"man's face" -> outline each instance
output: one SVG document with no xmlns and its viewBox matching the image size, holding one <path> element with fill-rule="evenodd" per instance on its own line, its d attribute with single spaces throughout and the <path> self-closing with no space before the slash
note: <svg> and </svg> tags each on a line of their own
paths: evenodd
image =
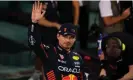
<svg viewBox="0 0 133 80">
<path fill-rule="evenodd" d="M 119 45 L 117 41 L 115 40 L 109 40 L 106 47 L 106 55 L 111 58 L 111 57 L 114 58 L 118 58 L 120 56 L 121 52 L 120 46 Z"/>
<path fill-rule="evenodd" d="M 77 38 L 73 35 L 63 35 L 57 34 L 57 38 L 59 42 L 59 44 L 62 48 L 66 49 L 70 49 L 73 45 L 76 39 Z"/>
</svg>

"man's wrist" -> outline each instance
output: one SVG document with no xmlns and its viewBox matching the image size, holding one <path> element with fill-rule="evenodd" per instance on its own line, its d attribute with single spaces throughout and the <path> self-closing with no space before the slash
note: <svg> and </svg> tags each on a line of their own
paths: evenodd
<svg viewBox="0 0 133 80">
<path fill-rule="evenodd" d="M 121 21 L 122 20 L 126 19 L 126 16 L 122 15 L 119 17 L 121 17 Z"/>
<path fill-rule="evenodd" d="M 55 22 L 53 22 L 52 25 L 52 27 L 56 27 L 58 30 L 61 26 L 61 25 Z"/>
</svg>

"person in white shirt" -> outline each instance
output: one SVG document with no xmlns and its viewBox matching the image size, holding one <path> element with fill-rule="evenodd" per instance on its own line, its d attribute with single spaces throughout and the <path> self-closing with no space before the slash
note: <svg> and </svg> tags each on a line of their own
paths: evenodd
<svg viewBox="0 0 133 80">
<path fill-rule="evenodd" d="M 115 32 L 122 32 L 123 30 L 123 26 L 121 25 L 114 25 L 120 23 L 130 15 L 130 8 L 128 8 L 124 11 L 121 13 L 120 12 L 120 7 L 118 10 L 119 5 L 119 1 L 114 1 L 109 0 L 105 1 L 106 0 L 101 0 L 99 3 L 100 14 L 102 18 L 104 25 L 104 33 L 108 33 L 107 34 Z M 115 2 L 116 2 L 116 4 L 112 6 L 112 4 Z"/>
</svg>

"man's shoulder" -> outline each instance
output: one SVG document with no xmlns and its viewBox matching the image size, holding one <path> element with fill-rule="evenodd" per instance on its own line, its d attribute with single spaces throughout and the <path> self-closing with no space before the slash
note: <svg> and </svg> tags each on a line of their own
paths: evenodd
<svg viewBox="0 0 133 80">
<path fill-rule="evenodd" d="M 48 45 L 42 44 L 44 48 L 43 49 L 44 53 L 46 53 L 50 60 L 51 59 L 55 59 L 56 53 L 56 49 L 54 45 Z"/>
<path fill-rule="evenodd" d="M 77 52 L 76 51 L 72 51 L 73 58 L 77 58 L 81 60 L 82 60 L 82 59 L 81 55 Z"/>
<path fill-rule="evenodd" d="M 102 17 L 113 16 L 112 10 L 111 7 L 111 3 L 112 2 L 108 1 L 101 0 L 99 3 L 99 8 L 101 16 Z"/>
<path fill-rule="evenodd" d="M 106 0 L 100 0 L 99 5 L 99 7 L 108 6 L 112 3 L 111 2 L 110 0 L 104 1 Z"/>
<path fill-rule="evenodd" d="M 42 44 L 44 47 L 44 48 L 48 49 L 55 46 L 52 46 L 54 45 L 48 44 L 50 45 Z"/>
<path fill-rule="evenodd" d="M 78 52 L 74 51 L 72 51 L 72 54 L 76 56 L 80 56 L 80 54 Z"/>
</svg>

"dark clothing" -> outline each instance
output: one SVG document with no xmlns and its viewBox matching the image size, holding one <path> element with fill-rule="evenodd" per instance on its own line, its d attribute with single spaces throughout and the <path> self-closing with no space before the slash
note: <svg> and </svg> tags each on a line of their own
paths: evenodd
<svg viewBox="0 0 133 80">
<path fill-rule="evenodd" d="M 133 18 L 128 20 L 127 19 L 124 21 L 125 25 L 125 31 L 130 34 L 133 35 L 133 26 L 132 28 L 133 24 Z"/>
<path fill-rule="evenodd" d="M 88 53 L 88 51 L 79 50 L 78 52 L 81 56 L 83 60 L 84 61 L 82 71 L 83 69 L 84 75 L 84 80 L 98 80 L 100 69 L 100 61 L 95 57 L 93 57 L 89 55 L 91 53 Z"/>
<path fill-rule="evenodd" d="M 115 75 L 117 75 L 117 77 L 115 76 L 117 79 L 122 77 L 124 74 L 128 73 L 129 68 L 128 70 L 129 65 L 133 65 L 133 59 L 132 61 L 133 55 L 132 51 L 133 49 L 133 41 L 132 43 L 133 39 L 133 36 L 132 36 L 129 34 L 121 32 L 114 32 L 116 33 L 112 33 L 107 36 L 103 38 L 102 43 L 102 49 L 104 53 L 105 51 L 107 38 L 108 39 L 112 37 L 116 37 L 121 40 L 122 43 L 125 44 L 126 47 L 124 51 L 122 51 L 120 58 L 117 60 L 116 60 L 115 64 L 111 65 L 113 64 L 109 63 L 108 62 L 109 66 L 114 67 L 117 67 L 113 69 L 112 67 L 112 70 L 111 71 L 115 70 L 113 71 L 115 71 Z"/>
<path fill-rule="evenodd" d="M 73 16 L 74 13 L 73 8 L 72 1 L 58 1 L 58 5 L 59 17 L 60 15 L 59 21 L 61 24 L 68 23 L 73 23 L 73 19 L 74 15 Z"/>
<path fill-rule="evenodd" d="M 54 22 L 57 22 L 58 20 L 57 6 L 57 3 L 54 1 L 44 1 L 45 4 L 47 4 L 47 7 L 45 15 L 44 15 L 46 19 Z"/>
<path fill-rule="evenodd" d="M 80 25 L 79 32 L 80 48 L 83 49 L 87 49 L 88 37 L 88 28 L 89 22 L 88 24 L 89 21 L 87 9 L 87 6 L 82 6 L 81 8 L 80 6 L 80 11 L 79 24 Z"/>
<path fill-rule="evenodd" d="M 38 41 L 39 37 L 38 36 L 40 31 L 36 28 L 39 27 L 35 24 L 37 26 L 32 25 L 34 29 L 32 31 L 30 26 L 29 28 L 29 38 L 30 36 L 29 42 L 30 44 L 29 45 L 35 52 L 37 56 L 39 56 L 43 64 L 44 74 L 46 78 L 46 80 L 81 80 L 80 78 L 81 78 L 80 74 L 81 70 L 81 66 L 83 62 L 82 59 L 78 53 L 71 51 L 69 52 L 65 50 L 58 45 L 54 46 L 52 45 L 48 45 L 48 46 L 44 44 L 43 45 L 39 39 Z M 75 75 L 73 76 L 74 78 L 72 79 L 72 75 Z M 32 35 L 32 40 L 31 38 Z"/>
<path fill-rule="evenodd" d="M 47 44 L 45 45 L 50 44 L 56 45 L 53 43 L 56 43 L 57 39 L 56 38 L 57 29 L 52 27 L 53 28 L 51 28 L 44 26 L 40 26 L 39 29 L 40 27 L 40 32 L 42 43 Z M 44 1 L 45 4 L 47 4 L 47 7 L 45 15 L 44 15 L 47 20 L 53 22 L 58 22 L 57 6 L 56 2 L 54 1 Z"/>
<path fill-rule="evenodd" d="M 45 45 L 50 44 L 56 45 L 55 44 L 53 44 L 57 42 L 56 35 L 58 30 L 55 28 L 47 28 L 43 26 L 38 27 L 40 28 L 40 34 L 42 43 L 47 44 Z"/>
<path fill-rule="evenodd" d="M 125 31 L 130 34 L 133 35 L 133 26 L 132 28 L 133 24 L 133 13 L 132 15 L 133 11 L 133 2 L 131 1 L 120 1 L 121 8 L 121 12 L 122 12 L 128 8 L 130 7 L 130 11 L 131 13 L 124 21 Z"/>
</svg>

